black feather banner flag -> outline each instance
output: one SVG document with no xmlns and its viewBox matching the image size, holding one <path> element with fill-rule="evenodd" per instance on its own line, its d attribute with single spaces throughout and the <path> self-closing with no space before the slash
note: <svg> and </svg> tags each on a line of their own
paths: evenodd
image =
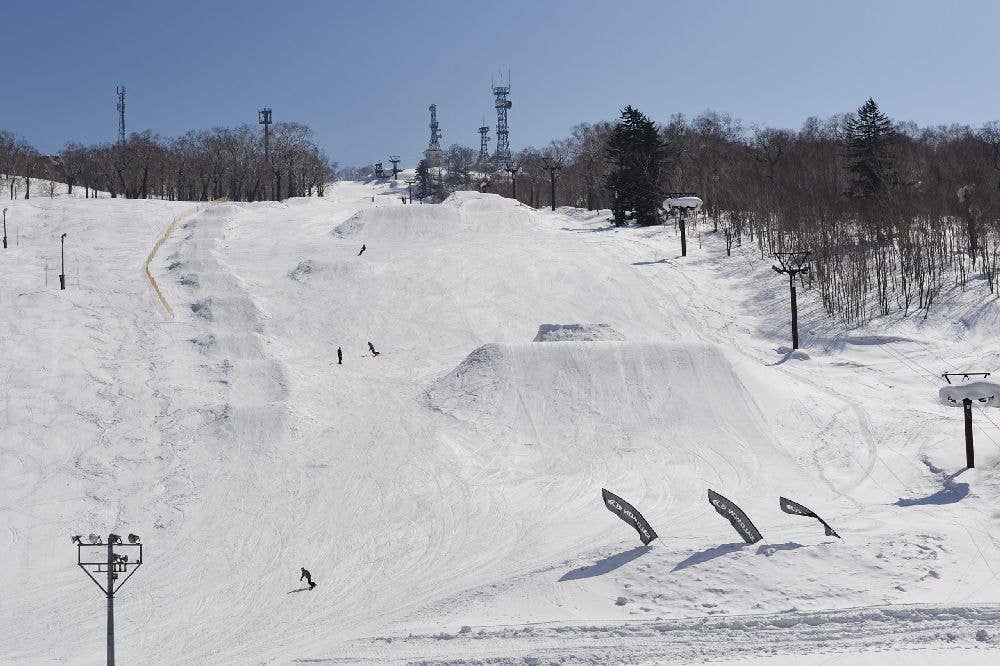
<svg viewBox="0 0 1000 666">
<path fill-rule="evenodd" d="M 718 513 L 729 521 L 746 543 L 752 544 L 763 539 L 760 533 L 747 516 L 737 505 L 709 488 L 708 493 L 709 501 Z"/>
<path fill-rule="evenodd" d="M 634 508 L 631 504 L 606 489 L 602 489 L 602 495 L 605 506 L 622 520 L 635 528 L 639 535 L 643 545 L 647 545 L 658 536 L 639 511 Z"/>
<path fill-rule="evenodd" d="M 779 504 L 782 511 L 789 514 L 797 515 L 815 518 L 824 526 L 826 536 L 832 536 L 837 538 L 841 538 L 830 526 L 829 524 L 814 512 L 806 507 L 798 503 L 784 497 L 779 497 Z"/>
</svg>

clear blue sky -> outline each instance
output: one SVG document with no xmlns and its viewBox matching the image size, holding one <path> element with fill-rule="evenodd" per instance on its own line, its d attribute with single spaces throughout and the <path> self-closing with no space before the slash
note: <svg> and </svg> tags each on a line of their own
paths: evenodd
<svg viewBox="0 0 1000 666">
<path fill-rule="evenodd" d="M 0 92 L 0 127 L 22 135 L 42 151 L 54 151 L 71 139 L 90 143 L 115 139 L 115 84 L 126 84 L 128 130 L 148 129 L 170 137 L 191 129 L 255 122 L 257 107 L 271 105 L 275 119 L 309 123 L 329 156 L 344 165 L 370 163 L 396 151 L 411 165 L 428 142 L 428 104 L 437 102 L 445 146 L 457 142 L 477 147 L 480 118 L 496 125 L 489 85 L 492 73 L 510 68 L 512 77 L 511 144 L 515 150 L 565 136 L 573 124 L 613 118 L 629 103 L 661 122 L 677 111 L 693 115 L 707 108 L 728 112 L 747 122 L 797 128 L 805 117 L 851 111 L 872 95 L 891 117 L 925 124 L 978 123 L 1000 117 L 1000 91 L 996 73 L 1000 2 L 948 2 L 944 0 L 833 1 L 509 0 L 430 0 L 407 2 L 272 0 L 57 1 L 43 4 L 10 0 L 0 12 L 0 46 L 5 54 Z"/>
</svg>

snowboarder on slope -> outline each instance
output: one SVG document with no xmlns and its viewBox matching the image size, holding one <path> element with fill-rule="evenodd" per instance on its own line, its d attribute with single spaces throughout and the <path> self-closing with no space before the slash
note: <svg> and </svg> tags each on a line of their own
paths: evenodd
<svg viewBox="0 0 1000 666">
<path fill-rule="evenodd" d="M 338 364 L 342 364 L 342 350 L 339 346 L 337 350 Z"/>
<path fill-rule="evenodd" d="M 316 585 L 316 583 L 312 581 L 311 575 L 309 571 L 304 568 L 301 568 L 301 572 L 300 581 L 306 580 L 312 590 Z"/>
<path fill-rule="evenodd" d="M 363 244 L 361 249 L 358 254 L 358 256 L 361 256 L 366 250 L 366 246 L 367 245 Z"/>
<path fill-rule="evenodd" d="M 375 349 L 371 341 L 368 341 L 368 346 L 373 357 L 374 356 L 378 356 L 379 352 L 375 350 Z"/>
</svg>

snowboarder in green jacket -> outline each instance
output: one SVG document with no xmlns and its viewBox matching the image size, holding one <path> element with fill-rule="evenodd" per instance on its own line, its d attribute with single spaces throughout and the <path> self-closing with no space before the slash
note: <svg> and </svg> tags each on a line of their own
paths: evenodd
<svg viewBox="0 0 1000 666">
<path fill-rule="evenodd" d="M 301 568 L 301 575 L 300 580 L 306 580 L 311 589 L 315 587 L 316 583 L 312 581 L 311 575 L 309 571 L 304 568 Z"/>
<path fill-rule="evenodd" d="M 379 352 L 375 350 L 375 349 L 371 341 L 368 341 L 368 346 L 373 357 L 374 356 L 378 356 Z"/>
</svg>

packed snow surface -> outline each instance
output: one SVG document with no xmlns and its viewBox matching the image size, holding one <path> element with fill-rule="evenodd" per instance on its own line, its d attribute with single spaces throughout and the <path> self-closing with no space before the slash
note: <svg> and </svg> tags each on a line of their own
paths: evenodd
<svg viewBox="0 0 1000 666">
<path fill-rule="evenodd" d="M 119 663 L 176 664 L 431 662 L 492 664 L 745 662 L 754 664 L 995 663 L 1000 656 L 1000 436 L 991 410 L 976 410 L 977 469 L 965 470 L 961 413 L 939 403 L 940 373 L 998 367 L 998 304 L 981 285 L 940 295 L 930 317 L 891 317 L 851 330 L 824 316 L 811 291 L 800 292 L 801 351 L 788 349 L 787 288 L 751 245 L 727 252 L 706 223 L 692 224 L 696 248 L 682 259 L 671 227 L 615 229 L 604 214 L 568 209 L 537 211 L 491 194 L 459 193 L 440 205 L 402 205 L 405 185 L 390 182 L 333 184 L 324 198 L 212 205 L 181 219 L 149 266 L 176 318 L 168 316 L 143 272 L 146 255 L 187 203 L 59 197 L 9 201 L 8 224 L 18 241 L 0 255 L 0 516 L 0 662 L 102 664 L 106 602 L 77 566 L 70 534 L 138 533 L 147 560 L 115 599 Z M 709 487 L 742 506 L 766 540 L 747 546 L 706 501 Z M 635 505 L 661 536 L 648 547 L 600 501 L 605 487 Z M 780 512 L 779 495 L 804 503 L 844 538 L 826 537 L 817 520 Z M 65 231 L 67 290 L 58 290 L 59 235 Z M 300 566 L 313 572 L 316 590 L 299 583 Z"/>
</svg>

